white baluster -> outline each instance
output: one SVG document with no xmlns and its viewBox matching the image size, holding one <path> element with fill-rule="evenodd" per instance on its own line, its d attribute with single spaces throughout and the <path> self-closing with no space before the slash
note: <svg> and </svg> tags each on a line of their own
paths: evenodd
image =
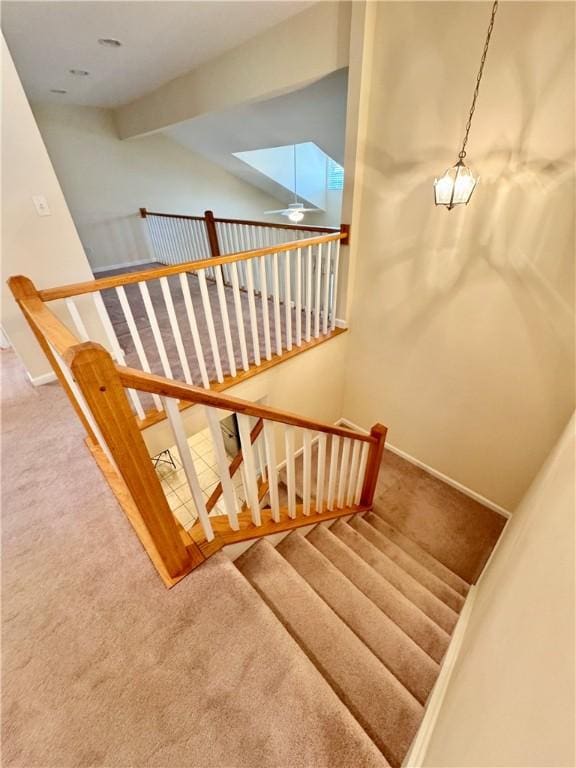
<svg viewBox="0 0 576 768">
<path fill-rule="evenodd" d="M 288 515 L 291 519 L 296 517 L 296 499 L 295 484 L 294 429 L 292 426 L 285 426 L 285 433 L 286 469 L 287 485 L 288 507 Z"/>
<path fill-rule="evenodd" d="M 350 469 L 348 481 L 348 485 L 345 497 L 345 502 L 346 506 L 350 506 L 354 503 L 355 487 L 357 479 L 361 448 L 361 442 L 357 440 L 352 440 L 352 456 L 350 464 Z"/>
<path fill-rule="evenodd" d="M 322 264 L 322 245 L 321 243 L 317 245 L 317 250 L 315 266 L 316 270 L 315 300 L 314 313 L 314 337 L 318 338 L 320 334 L 320 319 L 321 297 Z"/>
<path fill-rule="evenodd" d="M 79 311 L 73 299 L 67 298 L 65 303 L 79 337 L 82 342 L 90 341 L 89 336 Z"/>
<path fill-rule="evenodd" d="M 208 290 L 206 280 L 205 270 L 198 270 L 198 277 L 203 307 L 206 319 L 211 349 L 213 357 L 218 382 L 223 382 L 223 375 L 217 340 Z"/>
<path fill-rule="evenodd" d="M 276 343 L 276 353 L 281 356 L 282 352 L 282 336 L 280 310 L 279 285 L 278 253 L 274 253 L 272 256 L 273 278 L 273 290 L 274 312 L 275 335 Z"/>
<path fill-rule="evenodd" d="M 256 365 L 261 365 L 260 347 L 254 290 L 253 264 L 255 260 L 251 259 L 246 263 L 247 285 L 247 290 L 250 318 L 251 332 L 253 345 L 254 359 Z"/>
<path fill-rule="evenodd" d="M 125 290 L 123 286 L 117 286 L 115 289 L 135 347 L 141 367 L 146 373 L 151 373 L 151 369 L 149 363 L 138 329 L 136 325 L 130 305 L 127 298 Z M 158 395 L 153 394 L 152 396 L 156 407 L 158 411 L 162 411 L 162 406 L 161 401 Z"/>
<path fill-rule="evenodd" d="M 250 506 L 252 522 L 257 526 L 261 526 L 261 521 L 257 477 L 253 449 L 250 437 L 250 421 L 248 416 L 238 413 L 237 418 L 242 452 L 247 499 L 248 506 Z"/>
<path fill-rule="evenodd" d="M 354 498 L 354 504 L 360 504 L 361 495 L 366 469 L 369 452 L 369 445 L 367 442 L 363 442 L 361 452 L 360 464 L 357 476 Z"/>
<path fill-rule="evenodd" d="M 240 343 L 240 348 L 242 364 L 244 371 L 248 371 L 249 367 L 246 342 L 244 321 L 237 268 L 237 262 L 230 263 L 231 271 L 232 283 L 238 334 Z"/>
<path fill-rule="evenodd" d="M 199 519 L 207 541 L 214 540 L 214 534 L 200 486 L 187 439 L 180 411 L 176 400 L 172 398 L 161 398 L 176 442 L 185 474 Z"/>
<path fill-rule="evenodd" d="M 308 246 L 306 258 L 306 289 L 305 312 L 305 340 L 309 342 L 311 339 L 311 322 L 312 300 L 312 283 L 313 279 L 312 274 L 312 246 Z"/>
<path fill-rule="evenodd" d="M 296 250 L 295 260 L 295 284 L 296 301 L 295 305 L 296 327 L 296 342 L 297 346 L 301 346 L 302 342 L 302 258 L 301 247 Z"/>
<path fill-rule="evenodd" d="M 185 306 L 193 341 L 195 352 L 198 362 L 203 386 L 209 389 L 210 383 L 207 371 L 200 337 L 197 325 L 195 313 L 193 307 L 187 273 L 179 273 L 180 283 L 184 299 Z"/>
<path fill-rule="evenodd" d="M 338 458 L 340 437 L 332 434 L 331 443 L 331 451 L 329 467 L 327 503 L 327 509 L 331 511 L 334 509 L 334 505 L 336 484 L 336 478 L 338 470 Z"/>
<path fill-rule="evenodd" d="M 267 287 L 266 256 L 260 256 L 260 286 L 262 313 L 264 334 L 265 348 L 265 355 L 267 360 L 270 360 L 272 356 L 271 349 L 270 326 Z"/>
<path fill-rule="evenodd" d="M 155 342 L 160 358 L 164 374 L 167 378 L 173 378 L 171 369 L 153 305 L 150 296 L 147 284 L 146 282 L 139 282 L 138 284 L 143 301 L 145 309 L 152 331 Z"/>
<path fill-rule="evenodd" d="M 189 384 L 193 384 L 190 368 L 188 362 L 187 355 L 184 347 L 178 322 L 167 277 L 160 277 L 160 283 L 162 292 L 168 315 L 169 320 L 185 381 Z"/>
<path fill-rule="evenodd" d="M 120 346 L 100 292 L 91 293 L 96 309 L 105 331 L 109 343 L 111 348 L 112 356 L 118 364 L 125 366 L 125 359 L 123 351 Z M 133 389 L 128 389 L 128 394 L 133 404 L 136 413 L 139 419 L 144 420 L 145 414 L 141 402 L 139 394 Z"/>
<path fill-rule="evenodd" d="M 340 252 L 340 240 L 336 241 L 336 246 L 333 273 L 333 281 L 331 315 L 331 329 L 334 330 L 336 326 L 336 316 L 338 292 L 338 276 Z"/>
<path fill-rule="evenodd" d="M 324 287 L 323 316 L 322 314 L 322 332 L 325 336 L 328 332 L 329 301 L 329 299 L 331 272 L 331 250 L 332 242 L 327 243 L 325 262 Z"/>
<path fill-rule="evenodd" d="M 218 297 L 224 332 L 225 341 L 229 365 L 230 375 L 235 377 L 237 373 L 235 360 L 235 356 L 232 339 L 230 323 L 228 311 L 227 300 L 222 276 L 220 268 L 216 266 L 215 273 Z"/>
<path fill-rule="evenodd" d="M 310 515 L 311 493 L 311 471 L 312 449 L 312 433 L 308 430 L 304 430 L 303 435 L 303 511 L 304 515 Z"/>
<path fill-rule="evenodd" d="M 278 492 L 278 479 L 274 427 L 274 423 L 264 420 L 264 425 L 263 430 L 266 450 L 267 470 L 271 511 L 272 519 L 276 522 L 280 521 L 279 499 Z"/>
<path fill-rule="evenodd" d="M 289 352 L 292 348 L 292 313 L 291 290 L 291 272 L 290 251 L 284 251 L 284 289 L 285 312 L 286 334 L 286 347 Z"/>
<path fill-rule="evenodd" d="M 216 410 L 210 407 L 204 407 L 205 412 L 213 442 L 223 494 L 224 504 L 225 510 L 228 517 L 229 524 L 232 530 L 239 530 L 239 526 L 237 514 L 237 502 L 230 474 L 229 466 L 226 454 L 221 429 Z"/>
<path fill-rule="evenodd" d="M 338 508 L 344 507 L 345 503 L 345 495 L 347 484 L 348 475 L 350 467 L 349 465 L 350 449 L 351 440 L 347 438 L 344 438 L 343 443 L 343 447 L 341 459 L 338 485 L 337 504 Z"/>
<path fill-rule="evenodd" d="M 316 486 L 316 508 L 318 513 L 322 513 L 325 493 L 325 476 L 326 450 L 327 438 L 325 433 L 320 433 L 318 439 L 318 460 Z"/>
</svg>

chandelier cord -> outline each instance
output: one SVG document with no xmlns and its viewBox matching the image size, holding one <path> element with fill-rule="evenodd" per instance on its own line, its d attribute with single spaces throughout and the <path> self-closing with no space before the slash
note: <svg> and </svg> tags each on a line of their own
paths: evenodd
<svg viewBox="0 0 576 768">
<path fill-rule="evenodd" d="M 482 55 L 473 96 L 472 104 L 470 110 L 468 120 L 466 125 L 464 138 L 461 150 L 458 156 L 462 161 L 466 155 L 465 150 L 468 140 L 472 120 L 475 110 L 480 84 L 482 78 L 484 66 L 493 29 L 496 14 L 498 6 L 498 0 L 494 0 L 492 10 L 490 22 L 488 27 L 486 39 Z"/>
</svg>

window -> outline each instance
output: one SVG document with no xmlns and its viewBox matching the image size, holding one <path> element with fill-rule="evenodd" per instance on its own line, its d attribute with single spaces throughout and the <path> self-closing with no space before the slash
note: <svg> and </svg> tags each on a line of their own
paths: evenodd
<svg viewBox="0 0 576 768">
<path fill-rule="evenodd" d="M 344 178 L 344 168 L 330 158 L 328 158 L 327 169 L 327 190 L 343 190 Z"/>
</svg>

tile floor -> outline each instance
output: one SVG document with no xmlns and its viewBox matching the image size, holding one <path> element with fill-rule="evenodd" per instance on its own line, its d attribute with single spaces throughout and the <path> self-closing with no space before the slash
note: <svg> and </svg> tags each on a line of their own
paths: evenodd
<svg viewBox="0 0 576 768">
<path fill-rule="evenodd" d="M 164 461 L 158 463 L 156 470 L 169 505 L 177 518 L 184 528 L 189 529 L 197 520 L 198 516 L 184 472 L 179 452 L 176 446 L 172 446 L 169 450 L 177 468 Z M 188 441 L 200 485 L 205 501 L 207 501 L 219 481 L 216 458 L 213 450 L 213 446 L 209 431 L 208 428 L 190 437 Z M 244 503 L 245 495 L 240 470 L 232 479 L 240 504 Z M 224 514 L 221 502 L 213 508 L 212 515 Z"/>
</svg>

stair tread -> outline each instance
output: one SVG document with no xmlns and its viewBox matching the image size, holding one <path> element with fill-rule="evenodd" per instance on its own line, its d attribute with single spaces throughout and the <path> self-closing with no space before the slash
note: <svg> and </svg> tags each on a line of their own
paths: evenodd
<svg viewBox="0 0 576 768">
<path fill-rule="evenodd" d="M 350 581 L 310 542 L 298 532 L 294 532 L 275 547 L 280 553 L 342 620 L 421 703 L 425 703 L 439 672 L 439 666 L 393 621 L 383 612 Z"/>
<path fill-rule="evenodd" d="M 386 614 L 436 662 L 440 662 L 445 654 L 449 641 L 449 635 L 398 590 L 373 569 L 368 563 L 336 536 L 332 529 L 319 525 L 305 537 L 367 597 Z"/>
<path fill-rule="evenodd" d="M 358 637 L 353 633 L 283 557 L 266 540 L 260 540 L 236 561 L 237 567 L 254 587 L 328 681 L 392 766 L 400 766 L 419 726 L 423 713 L 423 707 L 417 700 L 386 668 Z"/>
<path fill-rule="evenodd" d="M 362 518 L 356 518 L 370 526 L 371 530 L 362 526 L 361 533 L 373 544 L 399 566 L 455 611 L 459 613 L 464 603 L 464 598 L 444 581 L 438 577 L 425 566 L 392 540 L 378 528 L 379 519 L 373 512 L 369 512 Z M 358 529 L 355 520 L 350 523 Z"/>
<path fill-rule="evenodd" d="M 358 517 L 354 522 L 354 527 L 348 523 L 338 521 L 330 529 L 379 573 L 425 613 L 436 623 L 449 634 L 454 630 L 458 615 L 415 579 L 407 573 L 382 552 L 363 535 L 367 527 L 368 535 L 373 528 Z"/>
<path fill-rule="evenodd" d="M 372 509 L 370 523 L 397 545 L 426 567 L 439 578 L 444 581 L 465 598 L 469 590 L 469 584 L 431 554 L 410 538 L 396 529 L 378 513 L 377 507 Z"/>
</svg>

